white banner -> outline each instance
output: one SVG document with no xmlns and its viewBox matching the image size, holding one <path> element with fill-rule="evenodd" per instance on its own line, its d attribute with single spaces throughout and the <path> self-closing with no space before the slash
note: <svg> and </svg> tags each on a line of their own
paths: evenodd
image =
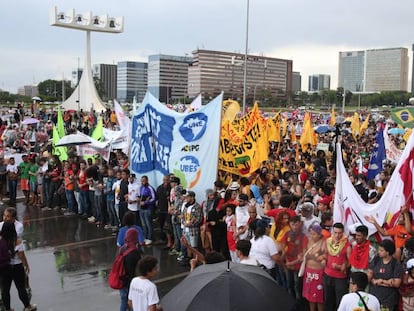
<svg viewBox="0 0 414 311">
<path fill-rule="evenodd" d="M 110 141 L 101 142 L 83 133 L 78 131 L 77 134 L 82 135 L 88 137 L 91 141 L 91 143 L 77 146 L 77 153 L 80 157 L 81 156 L 93 157 L 98 154 L 102 156 L 102 158 L 108 161 L 110 156 L 111 146 L 111 145 Z"/>
<path fill-rule="evenodd" d="M 120 129 L 121 134 L 120 135 L 116 140 L 113 140 L 113 144 L 112 148 L 115 149 L 122 149 L 124 153 L 128 154 L 129 152 L 130 141 L 131 133 L 131 121 L 122 108 L 119 103 L 115 100 L 114 101 L 114 108 L 117 118 Z"/>
<path fill-rule="evenodd" d="M 375 226 L 365 220 L 365 216 L 369 215 L 374 217 L 380 225 L 385 223 L 391 227 L 394 225 L 400 213 L 401 206 L 407 203 L 408 208 L 412 208 L 413 177 L 414 147 L 414 135 L 411 135 L 396 167 L 392 175 L 384 193 L 379 201 L 373 204 L 365 203 L 358 194 L 351 182 L 342 161 L 342 152 L 339 144 L 337 144 L 337 156 L 336 167 L 337 171 L 335 196 L 333 216 L 335 222 L 339 222 L 344 224 L 346 232 L 348 233 L 348 225 L 358 222 L 367 226 L 369 230 L 370 235 L 376 232 Z"/>
<path fill-rule="evenodd" d="M 137 177 L 147 175 L 152 186 L 156 187 L 162 183 L 163 176 L 171 173 L 180 178 L 182 186 L 195 192 L 200 203 L 205 197 L 205 190 L 212 187 L 216 178 L 217 170 L 221 112 L 222 94 L 196 112 L 185 114 L 179 113 L 169 109 L 152 96 L 148 91 L 143 101 L 132 120 L 132 130 L 130 160 L 131 171 L 137 174 Z"/>
<path fill-rule="evenodd" d="M 400 149 L 398 149 L 396 145 L 391 141 L 390 140 L 388 133 L 388 128 L 389 130 L 388 124 L 387 124 L 384 129 L 383 134 L 384 138 L 384 142 L 386 153 L 386 159 L 394 163 L 398 163 L 399 160 L 401 156 L 402 152 Z"/>
</svg>

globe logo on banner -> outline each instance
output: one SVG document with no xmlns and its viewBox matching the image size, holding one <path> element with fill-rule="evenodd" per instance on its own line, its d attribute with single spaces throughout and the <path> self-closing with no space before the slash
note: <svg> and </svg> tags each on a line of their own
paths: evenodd
<svg viewBox="0 0 414 311">
<path fill-rule="evenodd" d="M 188 155 L 181 158 L 179 162 L 175 163 L 173 171 L 174 175 L 180 178 L 180 181 L 183 187 L 183 188 L 187 188 L 191 189 L 195 187 L 199 181 L 201 174 L 201 169 L 199 161 L 196 157 Z"/>
<path fill-rule="evenodd" d="M 409 120 L 409 113 L 406 111 L 402 111 L 400 114 L 401 119 L 405 122 Z"/>
<path fill-rule="evenodd" d="M 179 129 L 180 133 L 184 139 L 188 142 L 192 142 L 197 140 L 201 138 L 204 134 L 206 130 L 208 122 L 208 116 L 203 113 L 193 113 L 184 118 L 183 123 Z"/>
</svg>

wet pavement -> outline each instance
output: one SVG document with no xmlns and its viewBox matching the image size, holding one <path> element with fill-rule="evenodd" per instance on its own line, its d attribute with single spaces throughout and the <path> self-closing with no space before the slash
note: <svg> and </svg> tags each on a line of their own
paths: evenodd
<svg viewBox="0 0 414 311">
<path fill-rule="evenodd" d="M 88 310 L 119 310 L 119 292 L 107 286 L 107 276 L 116 252 L 116 236 L 111 231 L 96 226 L 76 216 L 65 217 L 62 210 L 43 211 L 35 207 L 27 207 L 21 202 L 17 202 L 18 219 L 24 223 L 24 232 L 23 239 L 25 240 L 26 252 L 30 267 L 30 283 L 32 290 L 32 303 L 38 304 L 38 310 L 45 311 Z M 160 298 L 185 277 L 189 269 L 178 264 L 174 256 L 169 256 L 167 250 L 163 250 L 163 245 L 157 246 L 145 247 L 144 252 L 158 258 L 160 263 L 160 273 L 156 281 L 160 296 Z M 12 306 L 16 311 L 24 308 L 18 297 L 13 284 L 11 293 L 12 299 Z M 158 234 L 155 229 L 154 235 Z"/>
</svg>

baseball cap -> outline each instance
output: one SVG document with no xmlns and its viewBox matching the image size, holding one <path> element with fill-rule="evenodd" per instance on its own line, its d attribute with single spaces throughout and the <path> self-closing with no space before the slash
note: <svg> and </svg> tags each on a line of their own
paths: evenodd
<svg viewBox="0 0 414 311">
<path fill-rule="evenodd" d="M 186 196 L 195 197 L 195 195 L 196 197 L 195 192 L 191 191 L 187 191 L 185 195 Z"/>
<path fill-rule="evenodd" d="M 328 206 L 329 205 L 331 201 L 330 197 L 329 197 L 326 196 L 322 198 L 317 201 L 317 202 Z"/>
<path fill-rule="evenodd" d="M 414 268 L 414 258 L 412 258 L 408 260 L 406 266 L 407 270 Z"/>
<path fill-rule="evenodd" d="M 241 200 L 248 201 L 249 199 L 247 195 L 245 194 L 240 194 L 239 196 L 239 200 Z"/>
</svg>

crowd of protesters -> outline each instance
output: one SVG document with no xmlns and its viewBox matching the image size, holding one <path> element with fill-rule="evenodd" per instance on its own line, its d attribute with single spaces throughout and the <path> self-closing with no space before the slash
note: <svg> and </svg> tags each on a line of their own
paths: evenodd
<svg viewBox="0 0 414 311">
<path fill-rule="evenodd" d="M 25 204 L 45 209 L 63 209 L 67 217 L 79 216 L 98 226 L 118 233 L 117 245 L 122 247 L 127 230 L 133 227 L 137 228 L 139 244 L 149 246 L 154 244 L 153 223 L 160 231 L 157 242 L 181 263 L 187 265 L 194 256 L 194 249 L 206 254 L 217 252 L 232 261 L 257 265 L 264 269 L 295 298 L 304 310 L 346 310 L 351 302 L 353 308 L 364 307 L 363 301 L 369 305 L 376 299 L 383 309 L 394 310 L 414 310 L 414 243 L 411 211 L 404 207 L 397 226 L 387 229 L 370 216 L 365 220 L 375 225 L 379 233 L 392 239 L 379 241 L 368 236 L 368 228 L 360 223 L 345 231 L 343 223 L 333 223 L 333 202 L 336 180 L 334 142 L 340 139 L 345 166 L 356 189 L 365 202 L 374 203 L 379 200 L 395 167 L 390 163 L 385 163 L 383 172 L 372 180 L 367 180 L 368 167 L 378 123 L 373 121 L 363 135 L 355 140 L 344 125 L 331 132 L 319 135 L 319 141 L 327 144 L 330 148 L 321 151 L 311 145 L 304 153 L 289 139 L 271 145 L 268 159 L 257 171 L 245 178 L 221 172 L 202 198 L 180 185 L 180 179 L 172 174 L 165 176 L 162 185 L 149 185 L 147 177 L 130 174 L 128 157 L 121 151 L 112 152 L 109 161 L 98 158 L 85 160 L 77 156 L 75 150 L 69 150 L 67 161 L 61 162 L 58 157 L 52 155 L 50 140 L 52 127 L 57 121 L 56 113 L 38 113 L 39 123 L 21 127 L 22 111 L 17 110 L 10 117 L 14 122 L 1 124 L 0 131 L 4 150 L 11 149 L 23 154 L 21 163 L 17 166 L 12 155 L 6 160 L 0 158 L 0 205 L 8 190 L 10 206 L 15 204 L 18 181 L 24 196 Z M 90 135 L 96 123 L 97 116 L 93 113 L 74 112 L 64 112 L 66 132 L 78 130 Z M 116 115 L 109 110 L 104 116 L 106 126 L 112 128 L 116 123 Z M 362 297 L 341 304 L 341 299 L 350 289 Z M 391 138 L 399 148 L 404 148 L 404 141 L 399 136 Z M 122 302 L 126 309 L 126 291 Z"/>
</svg>

